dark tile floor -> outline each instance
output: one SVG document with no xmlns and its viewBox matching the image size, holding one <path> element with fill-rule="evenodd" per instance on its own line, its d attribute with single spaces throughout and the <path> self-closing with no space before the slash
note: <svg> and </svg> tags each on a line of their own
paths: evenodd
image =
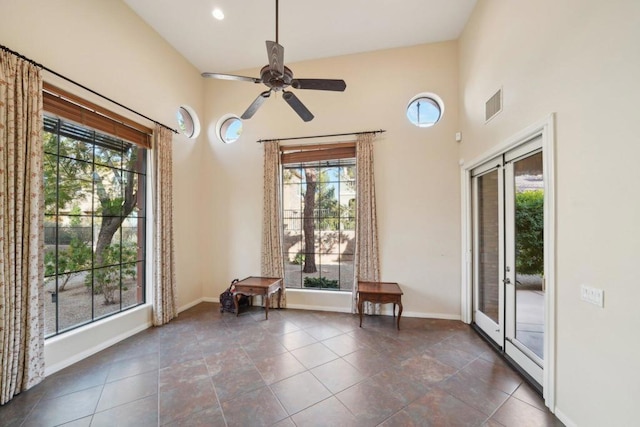
<svg viewBox="0 0 640 427">
<path fill-rule="evenodd" d="M 363 328 L 358 328 L 358 317 L 350 314 L 293 310 L 270 311 L 268 322 L 260 308 L 252 307 L 238 317 L 230 313 L 220 314 L 217 304 L 204 303 L 182 313 L 167 326 L 149 329 L 57 373 L 0 408 L 0 424 L 4 426 L 254 426 L 264 425 L 299 426 L 561 426 L 560 422 L 546 410 L 540 398 L 469 327 L 460 322 L 428 319 L 403 318 L 400 332 L 395 329 L 393 317 L 365 316 Z"/>
</svg>

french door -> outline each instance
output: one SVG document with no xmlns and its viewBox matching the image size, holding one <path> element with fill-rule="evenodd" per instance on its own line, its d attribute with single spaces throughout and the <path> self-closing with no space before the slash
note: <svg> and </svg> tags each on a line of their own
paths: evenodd
<svg viewBox="0 0 640 427">
<path fill-rule="evenodd" d="M 475 169 L 472 173 L 473 217 L 473 228 L 474 232 L 473 241 L 474 250 L 473 271 L 474 295 L 474 321 L 490 338 L 503 348 L 505 330 L 504 325 L 504 288 L 501 284 L 504 280 L 504 247 L 501 243 L 504 239 L 504 218 L 501 214 L 504 210 L 504 177 L 502 159 L 497 158 Z"/>
<path fill-rule="evenodd" d="M 538 384 L 543 385 L 544 359 L 545 308 L 544 253 L 544 184 L 542 138 L 537 137 L 478 166 L 471 171 L 471 183 L 473 218 L 473 321 L 491 339 Z"/>
</svg>

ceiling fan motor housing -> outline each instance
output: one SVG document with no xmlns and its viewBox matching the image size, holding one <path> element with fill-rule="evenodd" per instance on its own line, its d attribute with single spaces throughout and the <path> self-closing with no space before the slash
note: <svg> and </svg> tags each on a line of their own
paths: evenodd
<svg viewBox="0 0 640 427">
<path fill-rule="evenodd" d="M 285 102 L 306 122 L 312 120 L 314 116 L 294 93 L 284 90 L 290 86 L 296 89 L 307 89 L 329 91 L 344 91 L 346 87 L 344 80 L 330 79 L 294 79 L 292 70 L 284 65 L 284 49 L 278 42 L 278 0 L 276 0 L 276 41 L 265 41 L 269 63 L 260 70 L 260 78 L 233 75 L 217 73 L 202 73 L 202 77 L 262 83 L 270 89 L 262 92 L 258 96 L 241 116 L 243 120 L 250 119 L 273 91 L 282 91 Z"/>
<path fill-rule="evenodd" d="M 283 75 L 279 75 L 271 70 L 270 66 L 266 65 L 261 69 L 260 74 L 260 78 L 263 84 L 272 89 L 276 91 L 282 90 L 290 86 L 292 82 L 293 78 L 293 72 L 289 68 L 285 66 Z"/>
</svg>

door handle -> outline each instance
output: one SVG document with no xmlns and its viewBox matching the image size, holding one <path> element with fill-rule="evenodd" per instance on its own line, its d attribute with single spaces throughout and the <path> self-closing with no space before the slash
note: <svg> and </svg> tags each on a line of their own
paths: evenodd
<svg viewBox="0 0 640 427">
<path fill-rule="evenodd" d="M 508 278 L 503 279 L 503 283 L 506 284 L 511 284 L 510 278 L 506 277 Z"/>
</svg>

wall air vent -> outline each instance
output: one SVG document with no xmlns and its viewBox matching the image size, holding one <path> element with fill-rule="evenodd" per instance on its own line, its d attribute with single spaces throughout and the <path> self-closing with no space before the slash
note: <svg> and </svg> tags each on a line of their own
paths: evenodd
<svg viewBox="0 0 640 427">
<path fill-rule="evenodd" d="M 496 115 L 502 110 L 502 89 L 500 89 L 492 96 L 486 101 L 485 108 L 485 123 L 492 119 Z"/>
</svg>

